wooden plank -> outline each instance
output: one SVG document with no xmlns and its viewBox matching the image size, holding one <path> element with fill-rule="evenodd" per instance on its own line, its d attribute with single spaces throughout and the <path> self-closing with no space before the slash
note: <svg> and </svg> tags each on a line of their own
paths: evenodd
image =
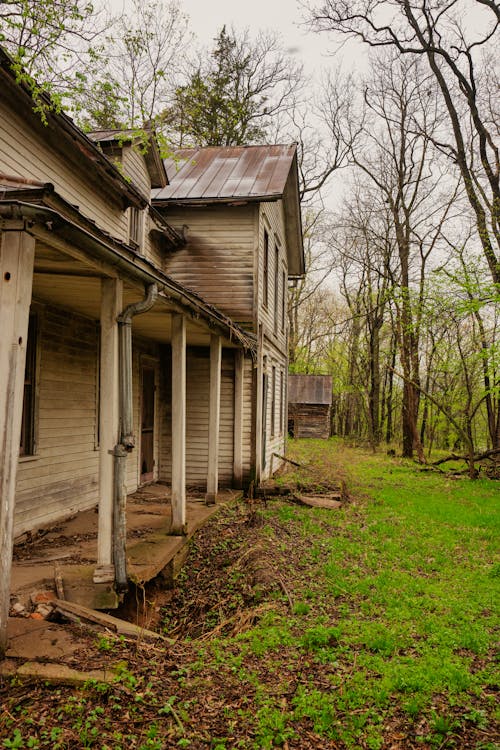
<svg viewBox="0 0 500 750">
<path fill-rule="evenodd" d="M 113 450 L 119 439 L 119 343 L 117 318 L 123 307 L 123 282 L 115 279 L 101 279 L 101 319 L 100 374 L 100 399 L 99 422 L 100 431 L 99 460 L 99 504 L 97 554 L 97 567 L 94 573 L 94 582 L 114 581 L 113 550 L 114 465 Z"/>
</svg>

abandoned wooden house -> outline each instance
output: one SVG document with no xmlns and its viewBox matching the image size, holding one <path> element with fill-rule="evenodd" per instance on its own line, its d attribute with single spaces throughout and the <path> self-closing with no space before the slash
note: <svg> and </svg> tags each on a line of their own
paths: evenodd
<svg viewBox="0 0 500 750">
<path fill-rule="evenodd" d="M 216 501 L 219 485 L 240 487 L 269 473 L 272 453 L 283 451 L 286 423 L 286 291 L 289 274 L 303 274 L 295 149 L 282 147 L 242 150 L 218 149 L 212 160 L 199 153 L 186 155 L 185 166 L 176 171 L 179 160 L 163 163 L 152 135 L 146 148 L 136 148 L 134 133 L 84 135 L 66 115 L 47 108 L 45 124 L 34 110 L 30 90 L 15 79 L 8 56 L 0 51 L 0 322 L 0 654 L 5 644 L 13 538 L 91 507 L 98 506 L 97 556 L 93 581 L 124 587 L 127 582 L 125 510 L 127 494 L 152 481 L 169 484 L 173 534 L 182 534 L 186 524 L 186 486 L 197 486 L 209 502 Z M 209 194 L 207 173 L 218 176 L 217 192 L 234 187 L 229 201 Z M 200 170 L 205 174 L 201 195 L 194 191 L 201 174 L 183 179 L 183 169 Z"/>
<path fill-rule="evenodd" d="M 297 438 L 319 438 L 326 439 L 330 437 L 331 433 L 332 376 L 326 375 L 300 375 L 288 375 L 288 431 L 291 436 Z"/>
</svg>

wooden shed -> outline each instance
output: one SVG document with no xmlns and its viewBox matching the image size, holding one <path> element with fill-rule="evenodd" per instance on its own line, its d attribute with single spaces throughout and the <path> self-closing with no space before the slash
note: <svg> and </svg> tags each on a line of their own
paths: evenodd
<svg viewBox="0 0 500 750">
<path fill-rule="evenodd" d="M 288 375 L 288 431 L 291 436 L 297 438 L 318 438 L 327 439 L 330 435 L 330 429 L 332 394 L 332 376 L 326 375 Z"/>
</svg>

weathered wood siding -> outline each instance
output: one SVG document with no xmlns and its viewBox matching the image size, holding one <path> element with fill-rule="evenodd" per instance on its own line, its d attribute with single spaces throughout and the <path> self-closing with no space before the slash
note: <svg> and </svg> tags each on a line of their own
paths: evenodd
<svg viewBox="0 0 500 750">
<path fill-rule="evenodd" d="M 254 254 L 256 247 L 256 239 L 254 230 L 256 206 L 240 206 L 179 209 L 175 208 L 165 211 L 166 220 L 179 231 L 184 230 L 187 241 L 186 246 L 172 254 L 166 262 L 166 272 L 178 281 L 196 292 L 236 321 L 244 325 L 251 325 L 253 321 L 253 292 Z"/>
<path fill-rule="evenodd" d="M 139 190 L 148 201 L 151 193 L 151 181 L 144 156 L 140 151 L 139 147 L 128 144 L 123 146 L 121 160 L 123 173 L 130 178 L 132 182 Z"/>
<path fill-rule="evenodd" d="M 55 152 L 43 139 L 40 135 L 31 129 L 24 119 L 18 116 L 0 99 L 0 127 L 2 134 L 0 141 L 0 171 L 10 174 L 45 182 L 51 182 L 56 186 L 56 190 L 70 203 L 79 207 L 81 213 L 90 218 L 100 227 L 123 241 L 127 241 L 128 225 L 126 213 L 99 194 L 80 169 L 75 168 L 68 159 Z"/>
<path fill-rule="evenodd" d="M 258 232 L 259 240 L 257 274 L 257 325 L 262 326 L 263 334 L 262 355 L 264 359 L 268 383 L 265 434 L 266 432 L 266 452 L 265 463 L 262 468 L 262 479 L 267 478 L 281 463 L 272 453 L 284 455 L 285 449 L 286 430 L 284 412 L 286 412 L 286 391 L 285 380 L 287 372 L 287 314 L 283 307 L 287 293 L 287 262 L 283 205 L 281 201 L 260 204 Z M 265 233 L 268 237 L 267 306 L 265 302 Z M 275 375 L 273 388 L 273 367 Z"/>
<path fill-rule="evenodd" d="M 208 424 L 209 402 L 209 348 L 188 346 L 186 368 L 187 411 L 186 418 L 186 482 L 188 486 L 205 488 L 208 468 Z M 221 383 L 221 405 L 219 443 L 219 485 L 230 486 L 232 482 L 233 466 L 234 369 L 234 356 L 231 350 L 223 349 L 222 354 Z M 160 411 L 161 415 L 160 464 L 159 479 L 170 483 L 171 477 L 171 380 L 169 373 L 170 352 L 166 350 L 162 357 L 162 374 L 160 379 L 161 399 Z"/>
<path fill-rule="evenodd" d="M 154 464 L 154 480 L 158 480 L 159 465 L 161 426 L 160 392 L 159 385 L 159 347 L 155 344 L 139 338 L 134 338 L 132 355 L 133 363 L 132 375 L 133 405 L 133 418 L 134 434 L 136 438 L 136 446 L 127 459 L 126 485 L 128 494 L 134 492 L 140 485 L 141 427 L 142 406 L 141 399 L 141 372 L 143 364 L 153 367 L 155 371 L 156 388 L 155 399 Z"/>
<path fill-rule="evenodd" d="M 283 203 L 279 201 L 260 204 L 258 236 L 259 241 L 258 255 L 258 322 L 264 326 L 264 334 L 276 349 L 284 353 L 287 351 L 287 316 L 283 314 L 283 303 L 286 299 L 287 257 L 286 252 Z M 266 231 L 269 243 L 268 284 L 268 305 L 263 304 L 265 300 L 264 285 L 264 258 L 265 254 L 264 241 Z M 285 284 L 283 278 L 283 271 L 285 275 Z"/>
<path fill-rule="evenodd" d="M 328 439 L 330 436 L 330 426 L 331 408 L 329 404 L 289 404 L 288 413 L 288 429 L 291 435 L 296 438 L 313 438 Z"/>
<path fill-rule="evenodd" d="M 39 403 L 37 433 L 37 456 L 21 459 L 17 470 L 15 534 L 35 528 L 77 511 L 92 507 L 98 500 L 97 404 L 97 378 L 98 332 L 94 322 L 52 307 L 45 307 L 39 315 L 39 371 L 38 391 Z"/>
<path fill-rule="evenodd" d="M 285 451 L 286 431 L 286 392 L 285 387 L 286 379 L 286 357 L 269 342 L 265 340 L 263 349 L 265 360 L 264 368 L 268 379 L 268 384 L 266 418 L 266 459 L 262 474 L 263 479 L 267 478 L 282 463 L 272 453 L 283 455 Z M 274 383 L 273 380 L 273 367 L 274 369 Z"/>
<path fill-rule="evenodd" d="M 243 388 L 243 397 L 244 401 L 243 408 L 243 448 L 242 452 L 243 464 L 243 485 L 247 484 L 251 477 L 253 440 L 252 439 L 253 417 L 253 384 L 254 366 L 251 358 L 246 357 L 244 363 Z"/>
</svg>

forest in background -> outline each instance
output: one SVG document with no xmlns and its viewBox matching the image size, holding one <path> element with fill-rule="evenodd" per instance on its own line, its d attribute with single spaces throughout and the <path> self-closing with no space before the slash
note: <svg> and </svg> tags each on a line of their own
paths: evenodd
<svg viewBox="0 0 500 750">
<path fill-rule="evenodd" d="M 289 297 L 290 371 L 334 375 L 334 432 L 344 436 L 401 446 L 402 454 L 426 462 L 445 451 L 465 457 L 470 477 L 476 477 L 478 460 L 489 460 L 493 470 L 500 454 L 500 354 L 498 338 L 500 286 L 499 83 L 497 54 L 500 11 L 494 0 L 436 0 L 385 2 L 322 0 L 303 3 L 304 17 L 312 34 L 329 34 L 333 44 L 355 39 L 366 54 L 359 69 L 348 69 L 335 62 L 317 80 L 309 80 L 299 62 L 288 55 L 278 33 L 266 29 L 252 37 L 248 30 L 223 27 L 208 51 L 195 43 L 180 2 L 164 0 L 133 0 L 123 15 L 112 19 L 105 10 L 84 0 L 9 1 L 0 5 L 0 41 L 10 51 L 19 79 L 30 87 L 42 119 L 47 105 L 66 109 L 84 129 L 111 128 L 155 129 L 166 152 L 180 145 L 231 145 L 297 141 L 308 275 L 292 283 Z"/>
</svg>

